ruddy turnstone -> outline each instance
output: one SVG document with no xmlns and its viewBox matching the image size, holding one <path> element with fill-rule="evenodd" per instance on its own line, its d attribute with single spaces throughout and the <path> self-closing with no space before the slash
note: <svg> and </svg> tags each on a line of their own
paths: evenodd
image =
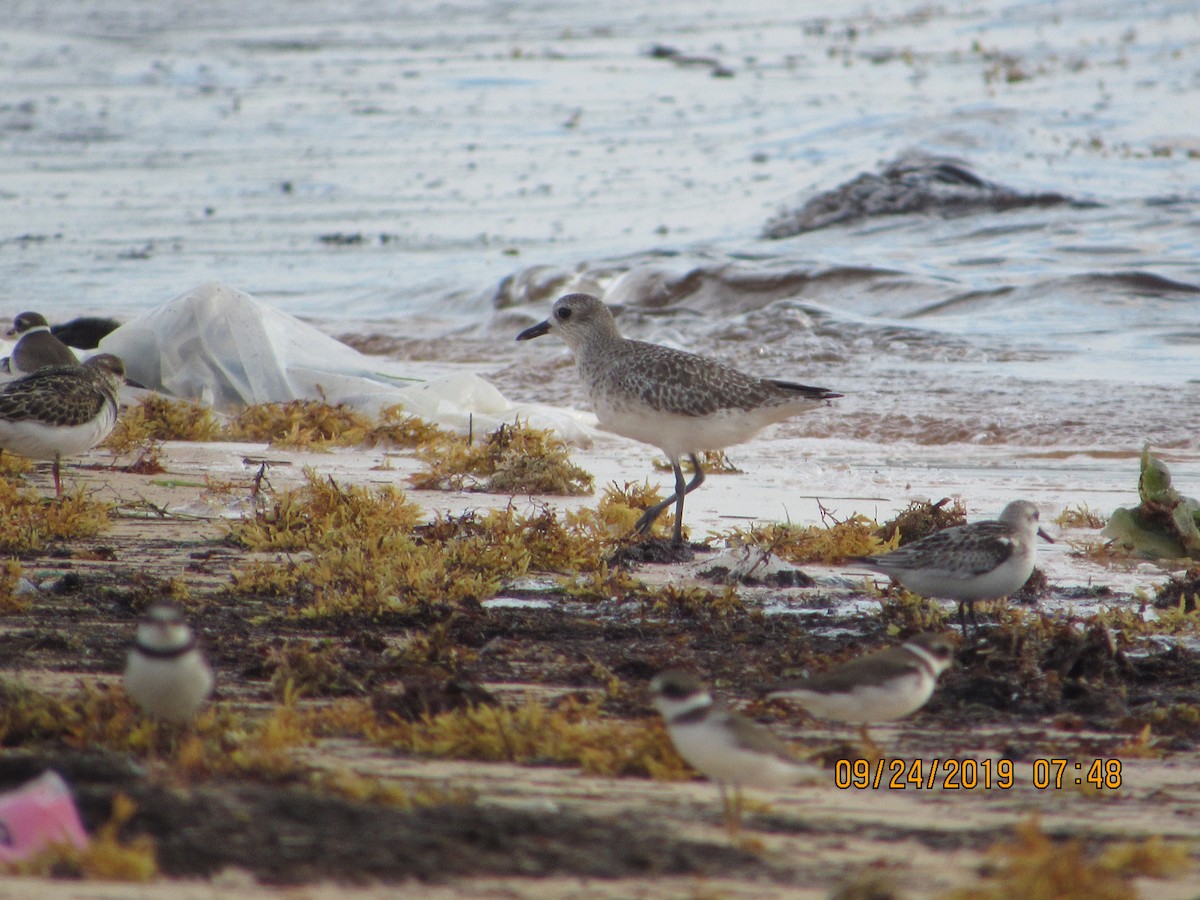
<svg viewBox="0 0 1200 900">
<path fill-rule="evenodd" d="M 693 674 L 678 670 L 668 670 L 656 676 L 650 684 L 653 703 L 662 716 L 673 744 L 684 760 L 708 778 L 718 783 L 726 826 L 731 834 L 736 834 L 742 821 L 742 787 L 778 788 L 792 785 L 816 770 L 793 756 L 786 744 L 768 729 L 716 701 L 705 684 Z"/>
<path fill-rule="evenodd" d="M 53 474 L 56 497 L 62 497 L 59 464 L 61 458 L 85 452 L 101 442 L 113 430 L 118 414 L 118 392 L 124 379 L 124 365 L 119 358 L 110 354 L 100 354 L 90 358 L 81 365 L 46 368 L 14 380 L 0 387 L 0 448 L 27 457 L 53 460 Z"/>
<path fill-rule="evenodd" d="M 124 676 L 125 690 L 134 703 L 146 714 L 171 723 L 182 724 L 189 722 L 211 693 L 214 682 L 211 670 L 198 646 L 195 634 L 185 621 L 181 610 L 172 603 L 159 602 L 147 609 L 146 618 L 138 627 L 134 644 L 129 653 Z"/>
<path fill-rule="evenodd" d="M 766 695 L 771 698 L 783 698 L 795 702 L 819 718 L 858 725 L 865 743 L 873 744 L 867 732 L 867 725 L 903 718 L 921 708 L 931 697 L 939 675 L 948 668 L 953 658 L 954 646 L 944 634 L 922 633 L 909 638 L 901 645 L 877 651 L 852 660 L 823 673 L 773 688 Z"/>
<path fill-rule="evenodd" d="M 668 455 L 675 475 L 675 491 L 670 497 L 646 510 L 634 527 L 639 534 L 648 531 L 665 508 L 675 504 L 674 544 L 681 544 L 684 497 L 702 484 L 705 476 L 696 453 L 748 441 L 764 427 L 812 409 L 842 395 L 823 388 L 752 376 L 711 358 L 622 337 L 608 307 L 594 296 L 578 293 L 561 296 L 553 306 L 550 318 L 519 333 L 518 342 L 553 333 L 559 335 L 574 353 L 580 379 L 603 428 L 660 448 Z M 691 460 L 695 474 L 686 485 L 680 463 L 685 455 Z"/>
<path fill-rule="evenodd" d="M 48 322 L 41 314 L 34 312 L 24 312 L 15 317 L 12 328 L 5 333 L 8 338 L 19 338 L 10 355 L 0 362 L 0 371 L 19 377 L 51 366 L 78 366 L 78 360 L 72 351 L 58 338 L 52 334 Z"/>
<path fill-rule="evenodd" d="M 959 601 L 960 624 L 965 638 L 966 632 L 965 603 L 975 624 L 974 601 L 1000 598 L 1019 590 L 1032 575 L 1036 554 L 1036 537 L 1055 542 L 1039 525 L 1039 514 L 1035 504 L 1019 499 L 1008 504 L 997 519 L 948 528 L 884 554 L 851 558 L 856 562 L 889 576 L 909 590 L 924 597 Z"/>
</svg>

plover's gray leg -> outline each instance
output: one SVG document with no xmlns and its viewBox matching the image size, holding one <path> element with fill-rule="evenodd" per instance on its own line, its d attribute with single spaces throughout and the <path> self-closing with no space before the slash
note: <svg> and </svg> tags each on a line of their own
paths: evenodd
<svg viewBox="0 0 1200 900">
<path fill-rule="evenodd" d="M 732 839 L 736 838 L 740 831 L 743 814 L 743 796 L 739 785 L 734 785 L 732 792 L 732 797 L 731 812 L 727 819 L 727 828 Z"/>
<path fill-rule="evenodd" d="M 682 545 L 682 520 L 684 497 L 702 485 L 706 478 L 696 453 L 690 453 L 689 458 L 693 465 L 695 474 L 690 482 L 685 483 L 679 460 L 673 457 L 671 458 L 675 479 L 675 491 L 671 496 L 647 509 L 635 524 L 635 533 L 642 534 L 649 530 L 662 512 L 673 503 L 676 505 L 676 516 L 673 534 L 673 543 Z"/>
<path fill-rule="evenodd" d="M 973 627 L 978 628 L 975 613 L 973 601 L 959 601 L 958 610 L 961 631 L 965 642 L 968 634 L 967 627 L 967 612 L 968 606 L 970 607 L 971 619 Z"/>
</svg>

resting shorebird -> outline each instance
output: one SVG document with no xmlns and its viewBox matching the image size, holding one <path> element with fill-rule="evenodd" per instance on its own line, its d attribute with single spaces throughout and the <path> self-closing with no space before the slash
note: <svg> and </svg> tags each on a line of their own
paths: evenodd
<svg viewBox="0 0 1200 900">
<path fill-rule="evenodd" d="M 1032 575 L 1036 554 L 1036 537 L 1055 542 L 1039 525 L 1039 513 L 1034 504 L 1019 499 L 1008 504 L 997 519 L 948 528 L 884 554 L 851 558 L 856 562 L 889 576 L 909 590 L 924 597 L 958 600 L 961 629 L 966 637 L 965 605 L 969 607 L 972 621 L 975 625 L 974 601 L 1000 598 L 1019 590 Z"/>
<path fill-rule="evenodd" d="M 124 683 L 127 694 L 142 711 L 156 718 L 177 724 L 188 723 L 210 694 L 214 684 L 212 672 L 198 647 L 194 631 L 185 623 L 181 610 L 173 604 L 163 602 L 152 605 L 147 611 L 147 617 L 138 627 L 134 645 L 130 651 L 124 675 Z"/>
<path fill-rule="evenodd" d="M 85 452 L 101 442 L 113 430 L 118 414 L 118 392 L 124 380 L 124 365 L 119 358 L 110 354 L 98 354 L 79 366 L 60 366 L 43 369 L 5 384 L 0 390 L 0 448 L 28 458 L 53 460 L 53 474 L 56 497 L 62 497 L 59 463 L 61 458 Z"/>
<path fill-rule="evenodd" d="M 693 674 L 677 670 L 668 670 L 656 676 L 650 684 L 654 705 L 663 717 L 673 744 L 684 760 L 719 786 L 726 826 L 731 834 L 736 834 L 740 826 L 742 811 L 742 787 L 778 788 L 788 786 L 813 773 L 815 769 L 794 757 L 785 743 L 769 730 L 714 700 L 707 686 Z M 732 803 L 726 787 L 732 787 Z"/>
<path fill-rule="evenodd" d="M 18 337 L 17 342 L 9 357 L 0 362 L 0 370 L 17 377 L 30 374 L 41 369 L 54 366 L 78 366 L 78 360 L 70 348 L 52 333 L 47 321 L 41 314 L 34 312 L 23 312 L 14 319 L 12 328 L 5 333 L 8 338 Z"/>
<path fill-rule="evenodd" d="M 618 434 L 659 447 L 668 455 L 675 475 L 675 493 L 645 511 L 635 526 L 638 533 L 647 532 L 665 509 L 675 503 L 674 544 L 681 544 L 684 497 L 702 484 L 705 476 L 696 453 L 720 449 L 749 440 L 764 427 L 811 409 L 841 395 L 823 388 L 751 376 L 715 359 L 622 337 L 607 306 L 591 295 L 577 293 L 563 296 L 554 303 L 550 318 L 519 333 L 518 342 L 555 332 L 573 350 L 581 381 L 602 427 Z M 695 469 L 692 481 L 685 483 L 679 460 L 686 455 Z"/>
<path fill-rule="evenodd" d="M 935 633 L 922 633 L 911 637 L 901 645 L 874 652 L 808 678 L 784 684 L 770 690 L 766 696 L 794 701 L 819 718 L 859 725 L 864 742 L 874 744 L 866 731 L 869 724 L 904 718 L 920 708 L 930 699 L 939 675 L 951 664 L 954 648 L 947 636 Z"/>
</svg>

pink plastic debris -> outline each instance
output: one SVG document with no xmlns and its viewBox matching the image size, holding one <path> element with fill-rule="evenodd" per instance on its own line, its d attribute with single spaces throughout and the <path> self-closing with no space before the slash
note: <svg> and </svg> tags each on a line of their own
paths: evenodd
<svg viewBox="0 0 1200 900">
<path fill-rule="evenodd" d="M 54 843 L 69 843 L 80 849 L 86 848 L 88 839 L 68 785 L 56 772 L 49 770 L 44 774 L 13 791 L 0 795 L 0 862 L 11 862 L 25 859 Z"/>
</svg>

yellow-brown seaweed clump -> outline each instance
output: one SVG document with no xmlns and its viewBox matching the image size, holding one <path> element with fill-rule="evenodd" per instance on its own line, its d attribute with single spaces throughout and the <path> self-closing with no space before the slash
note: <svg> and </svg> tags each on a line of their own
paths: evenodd
<svg viewBox="0 0 1200 900">
<path fill-rule="evenodd" d="M 297 554 L 285 564 L 256 562 L 235 573 L 235 590 L 277 596 L 303 595 L 309 599 L 302 612 L 311 616 L 383 614 L 480 601 L 495 595 L 504 582 L 534 571 L 572 572 L 600 566 L 601 539 L 584 524 L 564 524 L 547 508 L 522 516 L 511 508 L 451 516 L 443 515 L 418 528 L 423 512 L 395 488 L 346 487 L 308 470 L 304 486 L 277 495 L 253 517 L 230 526 L 230 539 L 251 550 Z"/>
<path fill-rule="evenodd" d="M 66 494 L 60 501 L 49 502 L 34 492 L 22 489 L 17 485 L 5 479 L 0 479 L 0 552 L 17 554 L 43 550 L 51 541 L 91 538 L 109 525 L 109 505 L 90 499 L 81 490 Z"/>
<path fill-rule="evenodd" d="M 1079 839 L 1055 841 L 1043 832 L 1037 817 L 1033 816 L 1017 824 L 1013 841 L 996 844 L 990 853 L 999 860 L 984 887 L 957 891 L 950 896 L 955 900 L 997 900 L 1020 897 L 1030 900 L 1133 900 L 1140 895 L 1133 882 L 1136 877 L 1165 877 L 1187 866 L 1188 853 L 1185 847 L 1166 845 L 1159 836 L 1117 844 L 1098 857 L 1089 854 Z"/>
<path fill-rule="evenodd" d="M 878 527 L 875 532 L 882 540 L 889 540 L 898 532 L 900 546 L 907 544 L 946 528 L 966 524 L 966 507 L 961 499 L 944 498 L 936 503 L 925 501 L 913 501 L 895 516 Z"/>
<path fill-rule="evenodd" d="M 801 526 L 788 523 L 771 523 L 753 526 L 747 529 L 735 528 L 721 535 L 731 546 L 751 546 L 768 551 L 793 564 L 811 563 L 816 562 L 830 564 L 844 561 L 849 557 L 876 554 L 898 547 L 899 531 L 887 540 L 879 538 L 879 526 L 865 515 L 856 514 L 843 521 L 830 520 L 830 524 L 819 526 Z"/>
<path fill-rule="evenodd" d="M 441 758 L 506 761 L 527 765 L 577 765 L 590 774 L 605 776 L 638 776 L 674 780 L 690 777 L 690 772 L 674 750 L 658 718 L 630 722 L 611 719 L 600 712 L 597 699 L 584 702 L 568 697 L 550 708 L 533 699 L 514 707 L 473 706 L 415 720 L 382 726 L 375 736 L 377 742 L 408 752 Z"/>
<path fill-rule="evenodd" d="M 117 423 L 103 445 L 118 455 L 129 453 L 157 442 L 172 440 L 185 441 L 221 441 L 225 427 L 210 408 L 189 401 L 172 399 L 158 394 L 148 394 L 141 403 L 122 410 Z"/>
<path fill-rule="evenodd" d="M 450 440 L 419 449 L 418 454 L 428 468 L 409 479 L 418 489 L 467 490 L 501 493 L 579 495 L 591 493 L 593 486 L 592 475 L 570 462 L 567 446 L 549 430 L 534 429 L 518 424 L 501 426 L 479 443 Z"/>
<path fill-rule="evenodd" d="M 414 416 L 406 415 L 400 405 L 384 408 L 375 419 L 341 404 L 304 400 L 248 406 L 229 422 L 209 408 L 197 403 L 150 394 L 141 403 L 123 411 L 116 427 L 103 445 L 119 455 L 144 450 L 159 441 L 262 441 L 282 449 L 323 450 L 332 447 L 376 446 L 411 447 L 450 440 L 451 434 Z"/>
</svg>

